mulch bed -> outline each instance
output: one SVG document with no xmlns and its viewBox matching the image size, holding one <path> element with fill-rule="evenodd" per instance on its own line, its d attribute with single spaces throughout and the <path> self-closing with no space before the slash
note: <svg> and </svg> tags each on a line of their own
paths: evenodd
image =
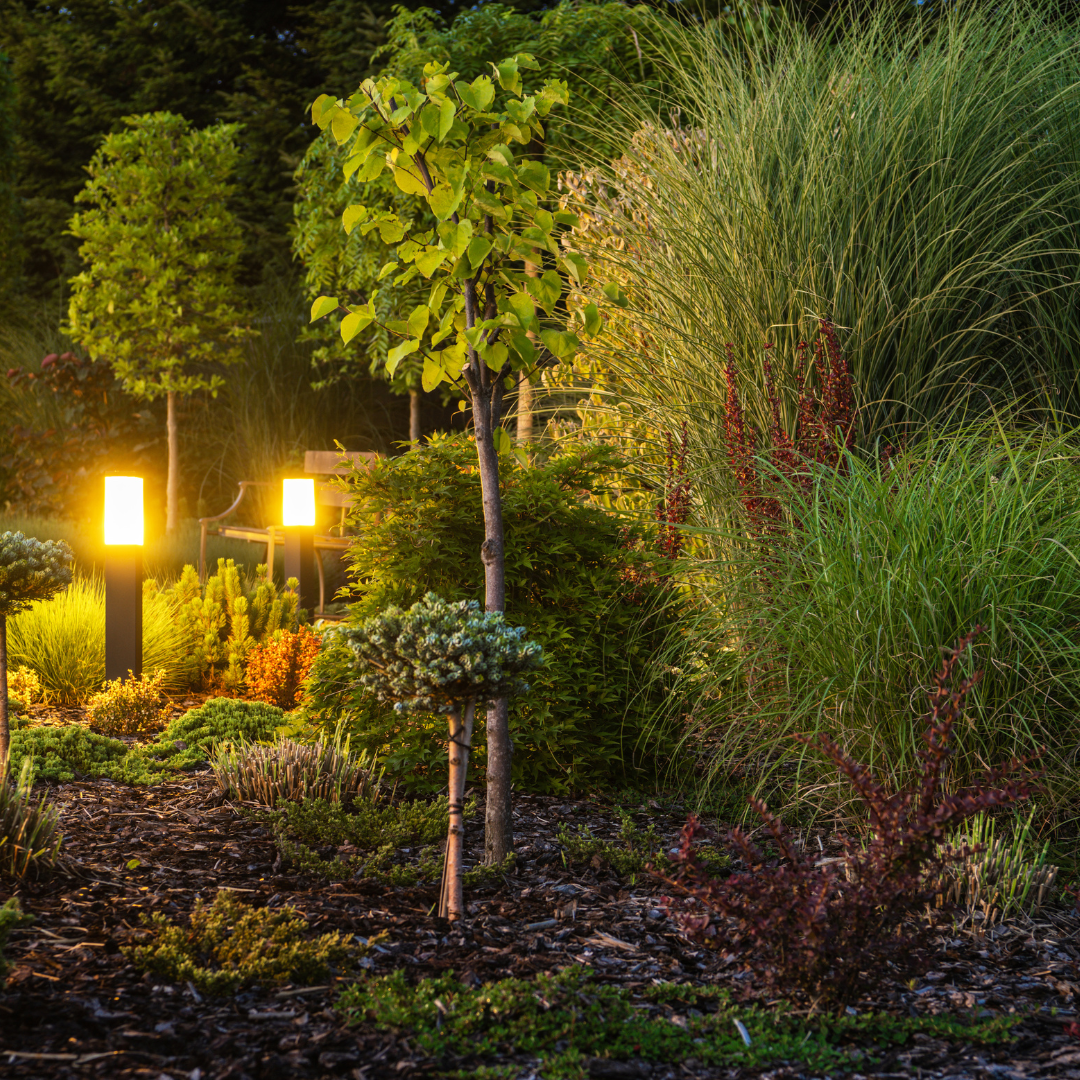
<svg viewBox="0 0 1080 1080">
<path fill-rule="evenodd" d="M 348 930 L 367 937 L 385 929 L 390 936 L 370 958 L 375 974 L 403 968 L 414 978 L 453 971 L 470 983 L 587 965 L 598 980 L 638 989 L 655 980 L 716 983 L 730 987 L 736 1000 L 764 1000 L 751 969 L 721 951 L 704 951 L 679 936 L 657 908 L 663 888 L 643 874 L 631 885 L 601 866 L 565 866 L 555 836 L 558 824 L 588 825 L 597 835 L 615 837 L 618 825 L 613 808 L 600 801 L 519 796 L 515 804 L 516 868 L 498 885 L 471 892 L 468 921 L 452 927 L 431 915 L 436 888 L 389 888 L 363 880 L 335 885 L 283 869 L 268 830 L 221 799 L 212 775 L 197 773 L 150 788 L 132 788 L 100 780 L 56 785 L 51 793 L 62 809 L 65 870 L 15 889 L 35 923 L 13 934 L 7 952 L 17 965 L 0 1001 L 0 1061 L 5 1078 L 83 1077 L 219 1080 L 288 1078 L 436 1076 L 482 1063 L 434 1061 L 409 1045 L 408 1035 L 369 1027 L 345 1028 L 332 1008 L 339 986 L 252 990 L 218 1000 L 135 971 L 119 950 L 139 938 L 140 915 L 157 911 L 177 920 L 225 887 L 257 905 L 292 905 L 305 915 L 313 932 Z M 1053 912 L 1030 923 L 940 932 L 932 971 L 912 985 L 883 977 L 856 1008 L 905 1015 L 1024 1015 L 1013 1045 L 975 1048 L 919 1036 L 863 1075 L 890 1077 L 1080 1078 L 1080 1042 L 1065 1032 L 1080 999 L 1078 923 L 1070 913 Z M 594 1060 L 589 1073 L 599 1078 L 766 1077 L 783 1080 L 814 1074 L 783 1066 L 764 1071 Z M 677 804 L 647 810 L 660 835 L 674 839 L 686 815 Z M 480 858 L 482 814 L 470 824 L 471 859 Z M 519 1077 L 536 1077 L 535 1063 L 522 1060 Z"/>
</svg>

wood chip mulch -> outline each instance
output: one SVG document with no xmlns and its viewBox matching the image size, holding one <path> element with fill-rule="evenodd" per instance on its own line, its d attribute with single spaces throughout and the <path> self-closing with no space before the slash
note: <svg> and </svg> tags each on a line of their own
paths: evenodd
<svg viewBox="0 0 1080 1080">
<path fill-rule="evenodd" d="M 345 1028 L 332 1008 L 338 985 L 244 991 L 224 1000 L 137 973 L 119 950 L 139 937 L 140 915 L 157 911 L 177 920 L 225 887 L 257 905 L 292 905 L 305 915 L 313 932 L 344 929 L 366 937 L 386 929 L 389 937 L 368 962 L 376 974 L 403 967 L 415 978 L 452 971 L 472 983 L 586 964 L 599 980 L 638 989 L 655 980 L 718 983 L 732 988 L 734 1000 L 763 1000 L 752 969 L 723 952 L 702 950 L 680 937 L 658 909 L 663 888 L 644 874 L 628 884 L 602 866 L 566 866 L 555 838 L 558 824 L 587 825 L 595 834 L 614 838 L 619 824 L 613 807 L 600 801 L 519 796 L 515 804 L 516 869 L 496 886 L 473 891 L 466 923 L 451 927 L 432 916 L 435 888 L 389 888 L 362 880 L 339 885 L 290 873 L 282 867 L 267 829 L 221 800 L 212 776 L 204 772 L 145 789 L 101 781 L 71 782 L 51 788 L 63 816 L 65 870 L 14 889 L 36 922 L 12 935 L 7 952 L 17 966 L 0 1000 L 0 1074 L 7 1080 L 86 1077 L 210 1080 L 347 1077 L 357 1080 L 445 1075 L 447 1067 L 410 1046 L 407 1034 L 367 1027 Z M 1080 925 L 1071 913 L 1056 911 L 1021 924 L 940 932 L 933 969 L 911 986 L 882 974 L 874 994 L 855 1006 L 900 1015 L 1023 1015 L 1014 1044 L 989 1048 L 950 1044 L 923 1037 L 887 1055 L 869 1076 L 1080 1080 L 1080 1042 L 1066 1030 L 1080 1002 Z M 677 1077 L 765 1078 L 787 1080 L 814 1075 L 786 1065 L 764 1071 L 591 1060 L 590 1076 L 673 1080 Z M 636 819 L 674 841 L 686 813 L 678 804 L 648 806 Z M 470 824 L 471 859 L 480 858 L 482 814 Z M 521 1061 L 518 1077 L 537 1079 L 535 1062 Z"/>
</svg>

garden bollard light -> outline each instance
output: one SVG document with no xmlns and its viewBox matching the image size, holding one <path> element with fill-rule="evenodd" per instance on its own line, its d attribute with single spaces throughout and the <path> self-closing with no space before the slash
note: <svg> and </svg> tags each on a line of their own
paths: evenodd
<svg viewBox="0 0 1080 1080">
<path fill-rule="evenodd" d="M 304 478 L 300 479 L 284 479 L 283 484 L 284 569 L 285 579 L 296 578 L 298 582 L 298 607 L 315 610 L 318 591 L 314 561 L 315 511 L 315 496 L 314 479 Z"/>
<path fill-rule="evenodd" d="M 110 680 L 140 677 L 142 670 L 142 596 L 144 523 L 143 518 L 143 479 L 138 477 L 106 476 L 105 481 L 104 516 L 106 619 L 105 634 L 105 677 Z"/>
</svg>

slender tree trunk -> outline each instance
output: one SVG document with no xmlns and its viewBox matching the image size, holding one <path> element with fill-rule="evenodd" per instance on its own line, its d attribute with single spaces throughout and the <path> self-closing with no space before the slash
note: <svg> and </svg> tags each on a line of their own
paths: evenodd
<svg viewBox="0 0 1080 1080">
<path fill-rule="evenodd" d="M 534 420 L 533 416 L 534 402 L 533 390 L 527 372 L 522 372 L 519 377 L 518 386 L 517 409 L 517 439 L 519 443 L 529 442 L 533 436 Z M 540 277 L 540 267 L 536 264 L 525 260 L 524 268 L 527 275 L 532 278 Z M 530 330 L 527 335 L 534 343 L 537 341 L 535 332 Z"/>
<path fill-rule="evenodd" d="M 533 390 L 527 373 L 523 371 L 519 377 L 517 403 L 517 439 L 519 443 L 526 443 L 532 440 L 533 434 Z"/>
<path fill-rule="evenodd" d="M 409 437 L 410 442 L 418 443 L 421 438 L 421 418 L 420 414 L 421 396 L 419 390 L 411 390 L 409 394 L 410 404 L 410 414 Z"/>
<path fill-rule="evenodd" d="M 472 397 L 474 430 L 482 489 L 485 536 L 480 552 L 485 574 L 485 609 L 490 612 L 505 611 L 505 554 L 498 458 L 494 443 L 494 429 L 499 426 L 501 410 L 501 375 L 493 371 L 470 349 L 470 361 L 463 373 L 468 381 Z M 485 862 L 500 861 L 512 850 L 511 762 L 512 750 L 508 722 L 508 702 L 503 698 L 488 702 L 486 723 L 488 756 L 486 776 L 485 823 Z M 465 283 L 467 325 L 472 325 L 479 317 L 477 297 L 471 283 Z M 494 296 L 489 296 L 486 305 L 492 317 L 495 313 Z"/>
<path fill-rule="evenodd" d="M 508 711 L 509 701 L 507 696 L 489 701 L 486 717 L 487 745 L 488 752 L 486 775 L 485 824 L 485 864 L 499 864 L 512 852 L 513 844 L 511 787 L 513 746 L 509 730 Z"/>
<path fill-rule="evenodd" d="M 464 796 L 475 711 L 475 699 L 469 699 L 463 713 L 453 711 L 449 716 L 450 741 L 449 747 L 449 826 L 439 911 L 439 915 L 452 921 L 462 918 L 465 913 L 462 878 L 465 828 L 464 823 Z"/>
<path fill-rule="evenodd" d="M 6 776 L 10 745 L 10 732 L 8 712 L 7 634 L 6 615 L 0 614 L 0 782 L 4 782 Z"/>
<path fill-rule="evenodd" d="M 172 532 L 178 527 L 178 446 L 175 393 L 170 391 L 167 395 L 167 443 L 168 447 L 167 498 L 167 509 L 166 532 Z"/>
</svg>

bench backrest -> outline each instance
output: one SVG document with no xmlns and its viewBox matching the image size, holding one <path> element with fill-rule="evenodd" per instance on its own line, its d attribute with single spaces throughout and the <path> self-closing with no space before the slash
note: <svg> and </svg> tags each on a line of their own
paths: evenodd
<svg viewBox="0 0 1080 1080">
<path fill-rule="evenodd" d="M 347 476 L 352 470 L 352 466 L 364 463 L 370 468 L 380 456 L 375 452 L 344 452 L 336 451 L 306 451 L 304 461 L 304 473 L 316 476 Z M 316 481 L 316 500 L 321 505 L 346 508 L 352 505 L 352 499 L 347 493 L 328 483 L 321 483 Z"/>
</svg>

